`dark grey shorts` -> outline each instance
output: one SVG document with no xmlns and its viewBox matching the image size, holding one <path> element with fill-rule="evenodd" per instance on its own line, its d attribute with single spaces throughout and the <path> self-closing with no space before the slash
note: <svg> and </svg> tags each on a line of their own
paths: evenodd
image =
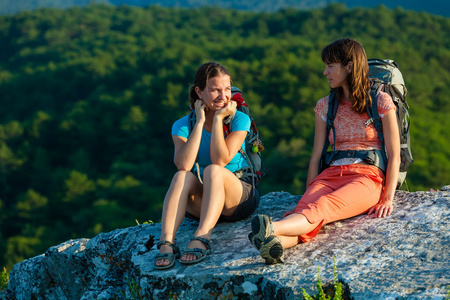
<svg viewBox="0 0 450 300">
<path fill-rule="evenodd" d="M 220 215 L 218 222 L 233 222 L 245 219 L 249 217 L 256 209 L 259 205 L 260 199 L 260 194 L 257 188 L 253 189 L 251 184 L 244 181 L 240 179 L 243 189 L 243 191 L 240 203 L 237 208 L 235 212 L 232 216 L 228 216 Z M 198 221 L 198 218 L 186 212 L 186 217 L 193 219 Z"/>
</svg>

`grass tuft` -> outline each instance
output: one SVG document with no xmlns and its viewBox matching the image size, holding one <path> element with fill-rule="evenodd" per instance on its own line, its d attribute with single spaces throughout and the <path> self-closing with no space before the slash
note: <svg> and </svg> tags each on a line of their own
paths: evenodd
<svg viewBox="0 0 450 300">
<path fill-rule="evenodd" d="M 331 288 L 323 285 L 322 280 L 320 274 L 320 267 L 318 270 L 318 277 L 316 287 L 318 291 L 318 295 L 311 296 L 306 292 L 304 288 L 302 288 L 302 294 L 305 300 L 343 300 L 343 290 L 342 283 L 338 279 L 338 275 L 335 258 L 333 258 L 333 265 L 334 263 L 333 272 L 333 287 Z"/>
<path fill-rule="evenodd" d="M 0 291 L 6 290 L 8 288 L 9 278 L 9 274 L 4 266 L 2 273 L 1 271 L 0 276 Z"/>
</svg>

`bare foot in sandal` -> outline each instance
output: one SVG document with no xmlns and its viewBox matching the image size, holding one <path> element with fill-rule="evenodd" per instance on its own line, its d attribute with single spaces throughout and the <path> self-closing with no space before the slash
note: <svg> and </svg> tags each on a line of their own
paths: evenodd
<svg viewBox="0 0 450 300">
<path fill-rule="evenodd" d="M 210 249 L 209 240 L 199 237 L 195 237 L 193 238 L 192 238 L 189 244 L 187 249 L 183 251 L 182 255 L 180 259 L 180 262 L 184 264 L 195 264 L 199 262 L 204 260 L 209 253 L 210 255 Z"/>
<path fill-rule="evenodd" d="M 179 250 L 178 246 L 168 241 L 162 241 L 158 242 L 157 247 L 160 251 L 156 256 L 154 265 L 155 269 L 160 270 L 168 269 L 173 267 L 175 263 L 175 261 L 179 256 L 180 251 Z"/>
<path fill-rule="evenodd" d="M 169 260 L 166 258 L 162 258 L 164 259 L 159 259 L 155 261 L 155 266 L 162 267 L 166 266 L 170 264 Z M 161 245 L 159 253 L 161 254 L 168 253 L 172 253 L 173 255 L 173 250 L 170 246 L 166 245 Z"/>
<path fill-rule="evenodd" d="M 206 246 L 200 241 L 198 240 L 192 240 L 189 244 L 187 248 L 190 249 L 198 248 L 200 249 L 207 250 Z M 191 254 L 183 254 L 180 260 L 183 261 L 192 261 L 200 258 L 195 255 Z"/>
</svg>

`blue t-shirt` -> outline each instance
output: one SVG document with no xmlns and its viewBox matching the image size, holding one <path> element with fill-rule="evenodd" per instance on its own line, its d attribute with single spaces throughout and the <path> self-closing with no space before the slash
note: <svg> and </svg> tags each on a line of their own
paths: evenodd
<svg viewBox="0 0 450 300">
<path fill-rule="evenodd" d="M 200 173 L 202 174 L 205 167 L 212 164 L 210 154 L 211 134 L 203 128 L 199 151 L 197 155 L 200 168 Z M 236 131 L 245 131 L 249 132 L 251 123 L 250 119 L 246 114 L 236 110 L 236 113 L 231 124 L 231 132 Z M 172 135 L 183 137 L 187 139 L 189 135 L 188 115 L 176 121 L 175 121 L 172 127 Z M 249 166 L 247 162 L 245 157 L 238 151 L 232 159 L 225 167 L 232 172 L 236 171 Z M 245 149 L 245 140 L 242 145 L 243 151 L 247 150 Z"/>
</svg>

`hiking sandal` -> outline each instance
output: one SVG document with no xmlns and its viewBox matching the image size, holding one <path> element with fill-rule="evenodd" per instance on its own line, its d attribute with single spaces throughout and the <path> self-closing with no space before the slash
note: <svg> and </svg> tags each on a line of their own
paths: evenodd
<svg viewBox="0 0 450 300">
<path fill-rule="evenodd" d="M 198 263 L 204 260 L 208 254 L 209 255 L 211 253 L 209 240 L 206 239 L 201 237 L 194 237 L 189 241 L 192 241 L 197 240 L 201 242 L 205 245 L 206 249 L 196 248 L 190 249 L 188 248 L 182 252 L 182 256 L 186 254 L 191 254 L 197 257 L 197 259 L 190 261 L 184 261 L 180 259 L 179 262 L 186 265 L 190 265 Z"/>
<path fill-rule="evenodd" d="M 277 236 L 273 235 L 270 235 L 265 241 L 262 246 L 260 251 L 260 255 L 265 259 L 265 263 L 268 265 L 280 263 L 284 263 L 284 250 L 280 240 Z"/>
<path fill-rule="evenodd" d="M 158 266 L 154 264 L 154 268 L 157 270 L 162 270 L 169 269 L 173 267 L 175 263 L 175 260 L 180 257 L 180 250 L 178 246 L 173 243 L 169 241 L 163 240 L 165 241 L 159 241 L 157 244 L 157 249 L 159 250 L 162 245 L 170 246 L 173 250 L 173 253 L 168 252 L 166 253 L 159 253 L 155 256 L 155 264 L 156 262 L 157 260 L 166 259 L 169 261 L 169 265 Z"/>
<path fill-rule="evenodd" d="M 252 245 L 258 250 L 260 250 L 262 245 L 266 239 L 274 233 L 274 229 L 273 225 L 272 220 L 268 215 L 259 214 L 253 218 L 251 222 L 251 226 L 252 230 L 248 237 Z"/>
</svg>

